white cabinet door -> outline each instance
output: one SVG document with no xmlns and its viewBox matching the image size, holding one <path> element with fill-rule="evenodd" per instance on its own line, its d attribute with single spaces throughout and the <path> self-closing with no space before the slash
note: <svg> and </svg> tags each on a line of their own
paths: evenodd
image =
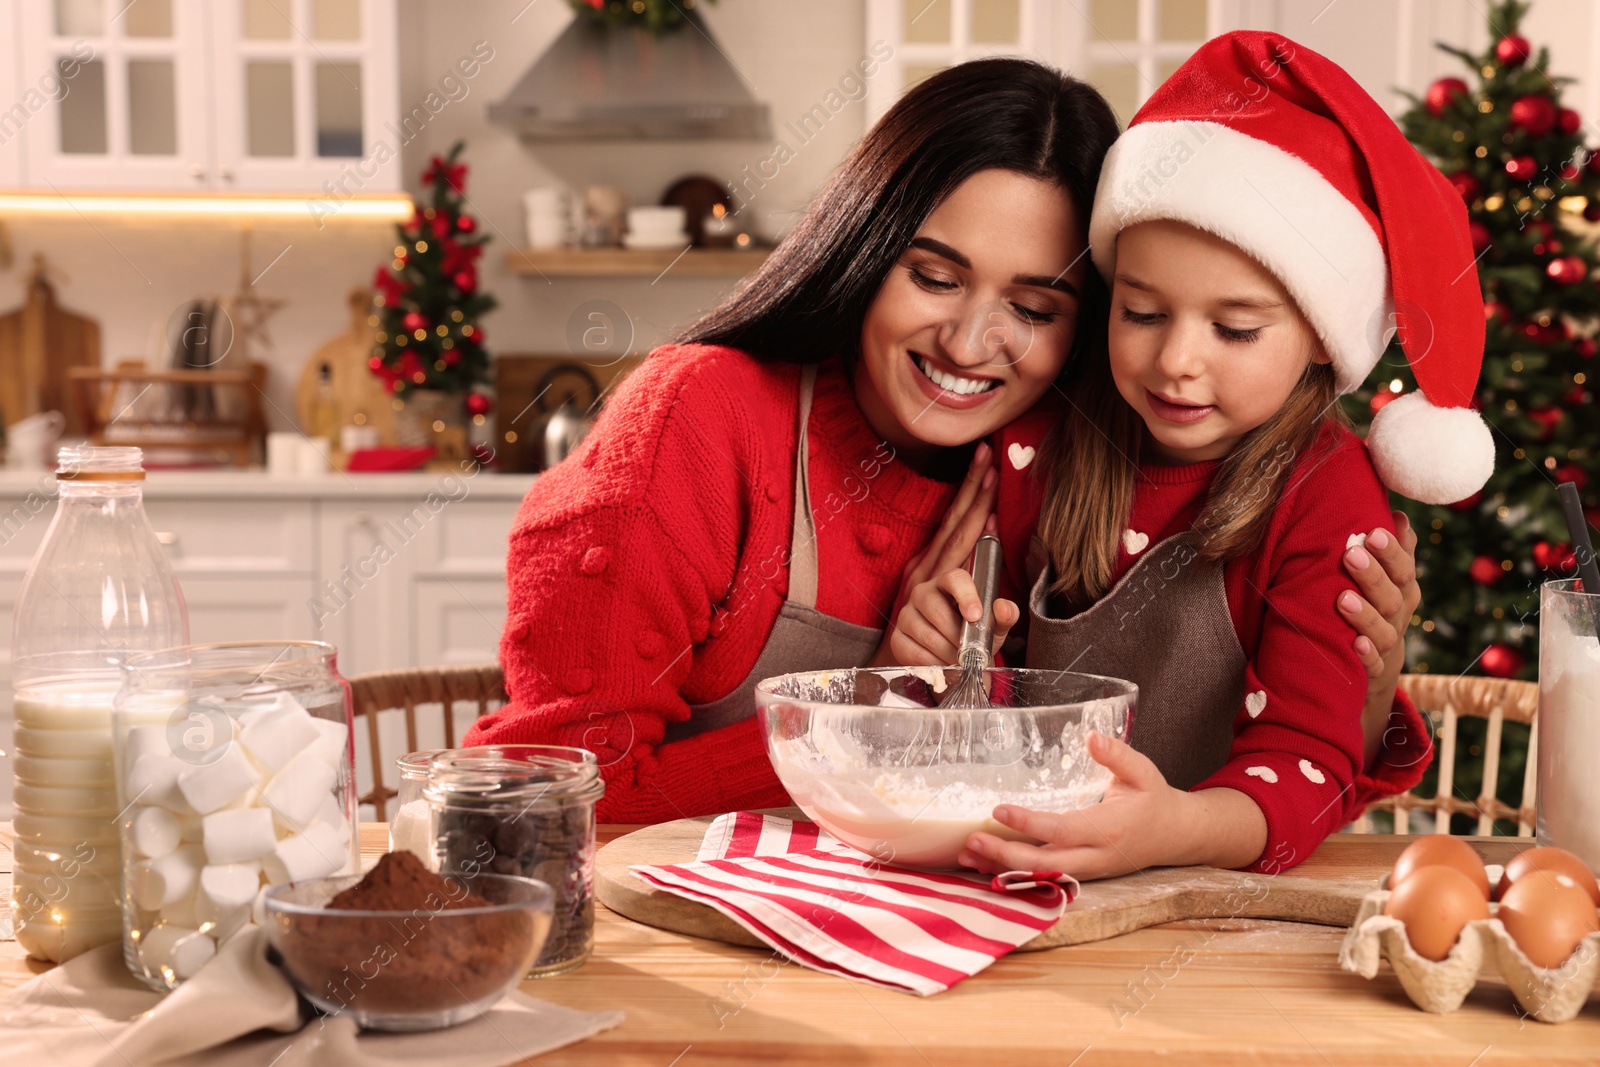
<svg viewBox="0 0 1600 1067">
<path fill-rule="evenodd" d="M 19 51 L 17 6 L 14 0 L 0 0 L 0 188 L 22 186 L 24 131 L 35 113 L 28 105 L 37 104 L 40 111 L 46 105 L 43 92 L 35 99 L 25 99 L 18 70 Z"/>
<path fill-rule="evenodd" d="M 414 589 L 416 610 L 412 629 L 414 662 L 421 665 L 463 665 L 493 662 L 498 659 L 499 643 L 506 616 L 506 590 L 504 580 L 496 578 L 441 578 L 416 578 Z"/>
<path fill-rule="evenodd" d="M 294 190 L 342 200 L 359 192 L 397 191 L 402 185 L 397 147 L 385 124 L 393 124 L 398 108 L 396 17 L 393 0 L 224 0 L 213 7 L 215 132 L 220 171 L 228 187 L 250 190 Z"/>
<path fill-rule="evenodd" d="M 52 189 L 193 189 L 207 186 L 211 165 L 206 8 L 202 0 L 143 0 L 135 5 L 116 0 L 21 0 L 17 3 L 19 60 L 26 123 L 26 183 L 32 187 Z"/>
<path fill-rule="evenodd" d="M 402 521 L 414 505 L 412 501 L 374 499 L 357 503 L 326 501 L 320 505 L 319 536 L 319 569 L 312 612 L 313 636 L 338 646 L 340 670 L 347 675 L 412 666 L 409 635 L 414 620 L 409 581 L 416 557 L 403 533 Z"/>
<path fill-rule="evenodd" d="M 287 580 L 252 578 L 206 578 L 180 577 L 189 615 L 191 640 L 195 642 L 302 640 L 315 639 L 309 606 L 313 591 L 313 582 L 309 577 Z"/>
</svg>

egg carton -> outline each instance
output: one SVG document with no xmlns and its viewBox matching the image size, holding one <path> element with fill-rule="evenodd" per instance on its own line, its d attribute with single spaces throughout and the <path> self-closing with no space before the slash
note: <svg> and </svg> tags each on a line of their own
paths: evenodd
<svg viewBox="0 0 1600 1067">
<path fill-rule="evenodd" d="M 1518 1003 L 1536 1020 L 1549 1023 L 1571 1021 L 1584 1006 L 1600 975 L 1600 932 L 1587 935 L 1562 966 L 1543 969 L 1529 960 L 1494 914 L 1499 905 L 1491 904 L 1491 919 L 1470 921 L 1444 961 L 1432 961 L 1415 952 L 1400 921 L 1383 913 L 1390 894 L 1386 887 L 1367 894 L 1340 948 L 1340 967 L 1370 980 L 1378 973 L 1380 960 L 1387 958 L 1405 992 L 1418 1008 L 1441 1015 L 1457 1010 L 1478 981 L 1486 960 L 1493 960 Z M 1491 885 L 1499 881 L 1491 870 Z"/>
</svg>

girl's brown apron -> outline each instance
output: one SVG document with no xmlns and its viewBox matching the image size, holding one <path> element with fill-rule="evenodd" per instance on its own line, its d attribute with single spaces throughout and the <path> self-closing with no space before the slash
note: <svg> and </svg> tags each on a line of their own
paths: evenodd
<svg viewBox="0 0 1600 1067">
<path fill-rule="evenodd" d="M 755 715 L 754 688 L 760 680 L 782 674 L 861 666 L 870 660 L 882 640 L 883 630 L 850 623 L 816 610 L 819 565 L 814 517 L 809 502 L 808 471 L 808 425 L 816 374 L 816 366 L 805 366 L 801 377 L 793 517 L 789 557 L 789 592 L 766 643 L 750 673 L 733 691 L 712 703 L 692 706 L 689 720 L 668 725 L 663 739 L 669 743 L 735 723 Z"/>
<path fill-rule="evenodd" d="M 1140 687 L 1129 742 L 1156 763 L 1170 785 L 1185 791 L 1223 767 L 1233 741 L 1233 723 L 1244 699 L 1246 659 L 1233 626 L 1226 598 L 1222 565 L 1198 559 L 1194 534 L 1185 532 L 1151 546 L 1100 601 L 1070 618 L 1051 618 L 1048 591 L 1054 577 L 1041 543 L 1035 538 L 1028 570 L 1040 569 L 1029 598 L 1028 667 L 1082 672 L 1127 679 Z"/>
</svg>

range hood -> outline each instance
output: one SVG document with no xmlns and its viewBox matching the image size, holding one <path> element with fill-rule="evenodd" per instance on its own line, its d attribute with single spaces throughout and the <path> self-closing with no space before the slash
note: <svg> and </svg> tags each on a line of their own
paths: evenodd
<svg viewBox="0 0 1600 1067">
<path fill-rule="evenodd" d="M 686 24 L 657 36 L 642 28 L 605 26 L 584 17 L 575 18 L 502 101 L 489 105 L 489 120 L 514 130 L 525 140 L 538 142 L 661 139 L 767 139 L 771 137 L 768 105 L 753 100 L 742 79 L 692 12 Z"/>
</svg>

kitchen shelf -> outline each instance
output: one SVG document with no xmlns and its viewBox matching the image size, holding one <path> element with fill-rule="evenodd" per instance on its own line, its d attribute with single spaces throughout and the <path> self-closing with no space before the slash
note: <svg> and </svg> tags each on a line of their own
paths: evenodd
<svg viewBox="0 0 1600 1067">
<path fill-rule="evenodd" d="M 739 277 L 751 272 L 766 259 L 771 249 L 691 249 L 639 250 L 616 248 L 565 249 L 515 249 L 505 254 L 505 267 L 510 273 L 533 276 L 566 277 L 656 278 L 666 270 L 666 277 Z"/>
</svg>

